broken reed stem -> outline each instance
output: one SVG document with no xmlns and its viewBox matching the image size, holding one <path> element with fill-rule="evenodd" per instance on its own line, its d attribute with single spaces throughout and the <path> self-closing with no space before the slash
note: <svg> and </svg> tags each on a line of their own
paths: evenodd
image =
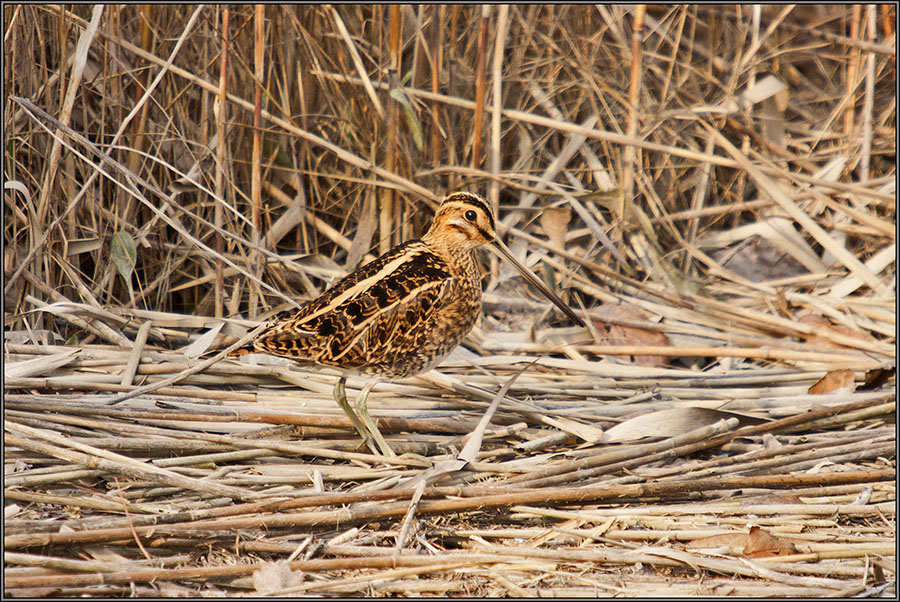
<svg viewBox="0 0 900 602">
<path fill-rule="evenodd" d="M 669 482 L 571 488 L 539 489 L 458 499 L 428 500 L 420 502 L 416 512 L 421 516 L 458 512 L 486 511 L 521 504 L 574 504 L 630 501 L 685 497 L 703 492 L 746 488 L 777 489 L 892 480 L 896 476 L 893 468 L 820 474 L 777 475 L 726 477 Z M 339 524 L 345 526 L 402 517 L 409 509 L 408 502 L 393 502 L 364 507 L 245 517 L 134 527 L 138 536 L 199 533 L 256 528 L 332 528 Z M 117 528 L 68 533 L 36 533 L 6 536 L 4 540 L 6 549 L 13 549 L 108 542 L 132 538 L 131 528 Z M 862 512 L 876 517 L 878 510 L 871 506 L 841 506 L 827 505 L 820 513 Z M 472 493 L 472 488 L 435 488 L 432 493 L 443 495 L 460 495 L 462 489 Z M 413 490 L 406 490 L 402 497 L 413 495 Z M 812 506 L 809 512 L 818 512 Z"/>
<path fill-rule="evenodd" d="M 736 357 L 748 359 L 758 359 L 784 361 L 800 361 L 830 363 L 840 363 L 842 367 L 851 366 L 867 369 L 877 367 L 878 362 L 863 355 L 854 355 L 837 352 L 833 353 L 811 352 L 771 348 L 757 348 L 699 347 L 646 346 L 622 345 L 552 345 L 537 343 L 517 343 L 485 342 L 485 350 L 507 353 L 538 354 L 561 354 L 566 349 L 571 349 L 586 355 L 623 355 L 638 356 L 659 355 L 669 357 L 697 356 L 704 357 Z"/>
<path fill-rule="evenodd" d="M 720 446 L 738 438 L 797 429 L 810 423 L 815 420 L 832 416 L 878 404 L 884 398 L 850 403 L 841 406 L 810 411 L 806 413 L 758 425 L 745 427 L 722 435 L 709 437 L 699 441 L 679 446 L 678 455 L 691 453 Z M 624 468 L 640 465 L 626 460 L 619 460 L 621 452 L 617 451 L 607 452 L 603 451 L 596 456 L 534 471 L 529 474 L 506 479 L 504 483 L 521 486 L 537 487 L 551 485 L 577 478 L 585 478 L 604 474 L 606 464 L 618 463 L 609 467 Z M 643 449 L 653 457 L 665 458 L 670 452 L 666 451 L 657 451 L 659 444 L 649 444 Z M 671 438 L 670 444 L 680 438 Z"/>
<path fill-rule="evenodd" d="M 52 433 L 12 422 L 7 420 L 4 426 L 5 430 L 11 430 L 44 440 L 39 441 L 10 433 L 4 435 L 5 444 L 54 457 L 88 468 L 107 471 L 117 474 L 123 474 L 132 478 L 148 480 L 168 485 L 236 499 L 249 500 L 259 497 L 258 493 L 234 487 L 221 485 L 206 481 L 191 478 L 108 451 L 60 437 Z"/>
<path fill-rule="evenodd" d="M 124 419 L 147 420 L 163 420 L 221 422 L 225 423 L 238 422 L 341 428 L 345 429 L 353 426 L 347 417 L 340 414 L 329 415 L 269 412 L 232 408 L 217 410 L 211 407 L 208 411 L 185 410 L 157 410 L 146 408 L 112 408 L 99 405 L 95 406 L 79 407 L 75 404 L 59 407 L 75 414 L 105 416 L 111 416 Z M 477 420 L 455 421 L 451 422 L 444 419 L 384 417 L 379 416 L 379 428 L 387 432 L 430 432 L 450 434 L 469 434 Z M 35 407 L 30 404 L 11 401 L 7 407 L 14 409 L 30 409 Z M 184 392 L 174 387 L 169 394 L 175 396 L 184 397 Z M 247 401 L 256 401 L 255 396 L 248 396 Z M 226 399 L 235 399 L 232 397 L 222 396 Z M 41 381 L 46 379 L 32 379 L 36 381 Z M 104 389 L 98 385 L 96 389 Z M 162 390 L 156 391 L 159 395 Z"/>
<path fill-rule="evenodd" d="M 177 581 L 198 581 L 203 582 L 219 578 L 243 576 L 250 576 L 267 563 L 254 563 L 235 566 L 199 567 L 170 569 L 135 569 L 97 574 L 78 574 L 7 577 L 3 585 L 8 589 L 31 587 L 83 586 L 105 584 Z M 426 557 L 401 555 L 396 557 L 341 558 L 292 561 L 287 565 L 290 570 L 308 572 L 390 568 L 401 566 L 416 567 L 427 567 L 439 562 L 447 564 L 459 562 L 472 567 L 494 562 L 508 562 L 508 559 L 496 555 L 463 553 L 443 555 L 440 559 L 433 556 Z M 97 566 L 89 563 L 97 561 L 71 561 L 86 563 L 83 570 L 94 572 Z"/>
</svg>

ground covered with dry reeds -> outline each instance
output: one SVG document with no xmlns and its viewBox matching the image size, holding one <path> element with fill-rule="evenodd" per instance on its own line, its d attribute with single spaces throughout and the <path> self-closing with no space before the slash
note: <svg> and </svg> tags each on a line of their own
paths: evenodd
<svg viewBox="0 0 900 602">
<path fill-rule="evenodd" d="M 9 5 L 4 5 L 4 595 L 13 596 L 369 595 L 374 596 L 895 596 L 896 102 L 895 8 L 891 6 L 400 6 Z M 517 254 L 589 318 L 587 328 L 574 328 L 503 265 L 484 257 L 485 314 L 467 340 L 440 368 L 418 378 L 376 386 L 368 406 L 399 457 L 390 460 L 369 454 L 331 397 L 335 374 L 282 364 L 221 359 L 221 352 L 274 312 L 297 306 L 364 261 L 423 231 L 443 193 L 456 190 L 480 191 L 498 208 L 500 233 Z"/>
</svg>

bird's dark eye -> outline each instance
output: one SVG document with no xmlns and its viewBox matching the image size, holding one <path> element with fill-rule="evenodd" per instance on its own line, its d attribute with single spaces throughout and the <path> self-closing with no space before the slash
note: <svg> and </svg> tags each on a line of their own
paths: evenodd
<svg viewBox="0 0 900 602">
<path fill-rule="evenodd" d="M 477 220 L 477 216 L 476 212 L 472 210 L 468 210 L 465 214 L 465 218 L 469 221 L 471 222 L 475 222 Z"/>
</svg>

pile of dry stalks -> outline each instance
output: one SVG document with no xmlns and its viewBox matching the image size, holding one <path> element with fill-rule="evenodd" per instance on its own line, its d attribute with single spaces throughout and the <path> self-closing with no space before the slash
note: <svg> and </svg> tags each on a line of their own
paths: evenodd
<svg viewBox="0 0 900 602">
<path fill-rule="evenodd" d="M 18 596 L 345 595 L 566 596 L 667 595 L 895 596 L 896 56 L 893 6 L 346 6 L 4 5 L 4 209 L 4 594 Z M 422 232 L 442 194 L 461 189 L 483 192 L 499 210 L 500 231 L 514 251 L 591 318 L 587 328 L 569 328 L 502 266 L 485 261 L 485 316 L 461 349 L 435 372 L 374 389 L 369 408 L 400 457 L 387 459 L 367 454 L 331 397 L 334 375 L 285 365 L 203 361 L 273 312 L 302 303 L 362 261 Z"/>
</svg>

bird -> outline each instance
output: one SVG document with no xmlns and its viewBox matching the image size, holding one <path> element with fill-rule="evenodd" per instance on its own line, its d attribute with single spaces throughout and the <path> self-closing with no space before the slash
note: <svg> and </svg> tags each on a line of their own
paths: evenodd
<svg viewBox="0 0 900 602">
<path fill-rule="evenodd" d="M 455 192 L 443 198 L 428 230 L 421 238 L 404 242 L 340 279 L 337 283 L 300 307 L 278 313 L 252 341 L 230 353 L 235 356 L 258 352 L 288 358 L 300 365 L 335 367 L 341 374 L 332 394 L 371 451 L 376 455 L 395 456 L 367 411 L 367 396 L 377 382 L 399 380 L 433 369 L 457 347 L 471 330 L 481 312 L 481 280 L 473 252 L 484 245 L 511 264 L 575 323 L 584 326 L 582 319 L 542 281 L 517 260 L 497 236 L 495 216 L 487 200 L 473 192 Z M 355 413 L 347 400 L 345 386 L 348 374 L 368 377 L 355 402 Z"/>
</svg>

